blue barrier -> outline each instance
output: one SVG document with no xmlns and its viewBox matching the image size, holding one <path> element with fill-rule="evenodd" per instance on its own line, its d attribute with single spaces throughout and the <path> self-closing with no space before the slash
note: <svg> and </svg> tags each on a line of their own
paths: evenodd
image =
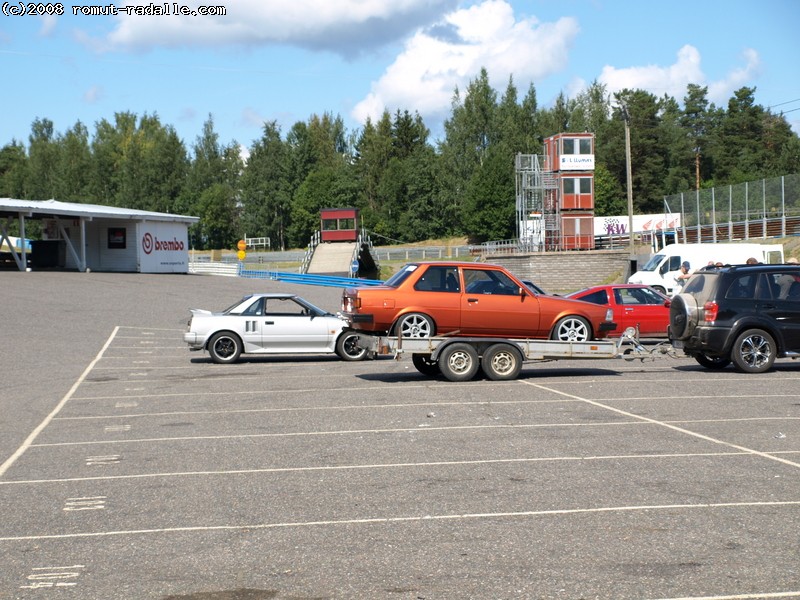
<svg viewBox="0 0 800 600">
<path fill-rule="evenodd" d="M 240 277 L 246 278 L 275 280 L 288 283 L 345 288 L 346 287 L 356 287 L 381 285 L 385 282 L 378 280 L 364 279 L 324 275 L 291 273 L 271 271 L 244 269 L 241 265 L 238 273 Z"/>
</svg>

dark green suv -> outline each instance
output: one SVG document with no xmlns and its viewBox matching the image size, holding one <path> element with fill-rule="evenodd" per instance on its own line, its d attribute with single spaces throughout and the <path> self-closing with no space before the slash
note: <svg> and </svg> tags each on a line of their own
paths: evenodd
<svg viewBox="0 0 800 600">
<path fill-rule="evenodd" d="M 673 346 L 682 349 L 705 367 L 712 369 L 724 368 L 732 362 L 738 370 L 748 373 L 761 373 L 771 369 L 776 358 L 800 358 L 800 266 L 793 264 L 759 264 L 700 269 L 687 282 L 683 291 L 671 300 L 669 336 Z"/>
</svg>

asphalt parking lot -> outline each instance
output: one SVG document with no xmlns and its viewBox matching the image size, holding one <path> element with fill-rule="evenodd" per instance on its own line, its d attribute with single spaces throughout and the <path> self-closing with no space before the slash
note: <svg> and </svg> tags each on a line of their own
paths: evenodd
<svg viewBox="0 0 800 600">
<path fill-rule="evenodd" d="M 800 362 L 782 361 L 764 376 L 706 371 L 689 359 L 567 361 L 526 365 L 518 381 L 453 383 L 420 375 L 406 358 L 349 363 L 325 356 L 257 358 L 216 366 L 203 354 L 189 352 L 181 338 L 191 308 L 220 309 L 252 291 L 294 291 L 326 309 L 338 310 L 340 290 L 218 277 L 92 273 L 0 273 L 3 312 L 0 405 L 0 598 L 251 600 L 324 598 L 407 599 L 723 599 L 800 598 Z"/>
</svg>

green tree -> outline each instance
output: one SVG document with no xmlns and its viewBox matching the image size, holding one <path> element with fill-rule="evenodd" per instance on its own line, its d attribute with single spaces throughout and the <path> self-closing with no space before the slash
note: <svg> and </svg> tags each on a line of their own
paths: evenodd
<svg viewBox="0 0 800 600">
<path fill-rule="evenodd" d="M 744 87 L 735 91 L 733 97 L 729 100 L 727 110 L 718 127 L 714 130 L 715 142 L 714 147 L 715 179 L 719 183 L 738 183 L 757 179 L 761 176 L 766 159 L 763 147 L 764 121 L 765 110 L 754 102 L 755 88 Z"/>
<path fill-rule="evenodd" d="M 658 212 L 661 208 L 664 194 L 663 181 L 666 169 L 663 142 L 660 136 L 660 104 L 652 94 L 641 90 L 626 90 L 615 94 L 617 105 L 626 107 L 630 126 L 632 184 L 634 212 L 640 214 Z M 624 118 L 621 108 L 617 108 L 617 116 L 622 122 L 622 138 L 617 150 L 607 157 L 610 170 L 622 182 L 627 182 L 624 142 Z"/>
<path fill-rule="evenodd" d="M 320 210 L 324 208 L 353 206 L 357 194 L 357 190 L 353 180 L 345 170 L 328 166 L 316 169 L 310 173 L 295 193 L 291 210 L 291 224 L 288 229 L 289 242 L 294 247 L 302 247 L 307 245 L 314 231 L 318 230 L 320 225 Z"/>
<path fill-rule="evenodd" d="M 286 244 L 286 230 L 290 223 L 291 191 L 289 177 L 289 149 L 281 138 L 280 130 L 276 122 L 272 121 L 264 124 L 262 135 L 252 146 L 241 180 L 242 194 L 242 225 L 244 232 L 253 237 L 269 237 L 274 245 L 284 250 Z"/>
<path fill-rule="evenodd" d="M 692 184 L 690 167 L 695 153 L 692 142 L 681 122 L 682 112 L 676 100 L 666 95 L 659 101 L 659 132 L 658 136 L 664 156 L 666 171 L 663 175 L 662 194 L 673 194 L 689 188 Z"/>
<path fill-rule="evenodd" d="M 195 231 L 195 238 L 201 240 L 202 247 L 219 249 L 226 248 L 234 248 L 237 240 L 239 228 L 235 189 L 223 182 L 214 182 L 201 193 L 196 205 L 198 211 L 201 215 L 201 220 Z"/>
<path fill-rule="evenodd" d="M 487 70 L 483 67 L 478 78 L 469 83 L 462 102 L 458 89 L 454 92 L 451 117 L 444 122 L 445 137 L 439 148 L 441 156 L 439 178 L 441 185 L 439 191 L 440 201 L 445 210 L 446 220 L 450 225 L 450 234 L 461 234 L 467 232 L 463 220 L 466 201 L 467 185 L 484 160 L 491 145 L 498 138 L 496 113 L 497 107 L 496 92 L 490 87 Z"/>
<path fill-rule="evenodd" d="M 210 114 L 203 127 L 203 133 L 197 139 L 193 147 L 194 157 L 188 170 L 185 185 L 179 201 L 181 212 L 201 217 L 201 222 L 190 230 L 190 234 L 200 248 L 231 248 L 238 234 L 227 235 L 229 230 L 238 231 L 239 226 L 239 217 L 237 205 L 240 199 L 240 179 L 244 168 L 238 144 L 234 140 L 227 145 L 222 145 L 214 128 L 213 118 Z M 231 224 L 224 226 L 220 219 L 229 219 Z M 224 242 L 225 245 L 213 245 Z M 208 210 L 213 211 L 207 215 Z"/>
<path fill-rule="evenodd" d="M 25 185 L 26 187 L 27 157 L 24 145 L 20 142 L 13 140 L 9 144 L 5 145 L 0 151 L 0 197 L 7 197 L 21 199 L 26 198 Z"/>
<path fill-rule="evenodd" d="M 29 139 L 27 180 L 25 185 L 27 198 L 35 200 L 45 200 L 55 198 L 58 187 L 57 179 L 59 156 L 59 149 L 55 138 L 53 121 L 46 119 L 37 119 L 32 123 L 32 129 Z"/>
<path fill-rule="evenodd" d="M 573 102 L 568 103 L 571 107 L 571 114 L 569 122 L 570 131 L 577 132 L 591 132 L 597 134 L 602 131 L 604 125 L 609 118 L 611 110 L 610 103 L 610 97 L 604 84 L 594 81 L 587 89 L 579 93 Z"/>
<path fill-rule="evenodd" d="M 362 214 L 371 228 L 375 227 L 380 218 L 380 211 L 378 195 L 380 184 L 392 155 L 392 122 L 388 111 L 384 111 L 379 121 L 375 124 L 368 118 L 358 138 L 355 146 L 354 167 L 356 176 L 360 183 L 361 200 L 360 205 Z"/>
<path fill-rule="evenodd" d="M 60 200 L 71 202 L 87 202 L 91 200 L 90 183 L 92 160 L 88 130 L 81 122 L 77 122 L 66 134 L 58 136 L 57 140 L 58 150 L 58 155 L 55 197 Z"/>
<path fill-rule="evenodd" d="M 708 134 L 710 125 L 708 112 L 709 104 L 707 97 L 708 88 L 690 83 L 687 87 L 687 93 L 684 97 L 684 104 L 683 113 L 680 122 L 686 132 L 693 153 L 694 189 L 700 189 L 701 183 L 708 175 L 710 167 L 710 160 L 705 156 L 708 143 Z"/>
<path fill-rule="evenodd" d="M 484 161 L 474 173 L 467 188 L 465 207 L 465 223 L 471 240 L 477 242 L 512 238 L 516 232 L 515 215 L 515 193 L 513 175 L 513 164 L 509 159 L 509 153 L 498 146 L 493 146 L 488 149 Z"/>
<path fill-rule="evenodd" d="M 595 168 L 594 175 L 595 211 L 595 216 L 614 216 L 627 214 L 628 210 L 627 203 L 627 193 L 626 189 L 609 171 L 603 164 L 597 164 Z"/>
</svg>

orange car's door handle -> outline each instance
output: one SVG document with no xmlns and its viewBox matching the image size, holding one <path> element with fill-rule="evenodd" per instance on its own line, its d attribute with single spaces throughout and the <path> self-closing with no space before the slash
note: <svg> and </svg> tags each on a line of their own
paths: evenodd
<svg viewBox="0 0 800 600">
<path fill-rule="evenodd" d="M 469 298 L 466 300 L 470 303 L 477 303 L 479 300 L 476 298 Z"/>
</svg>

